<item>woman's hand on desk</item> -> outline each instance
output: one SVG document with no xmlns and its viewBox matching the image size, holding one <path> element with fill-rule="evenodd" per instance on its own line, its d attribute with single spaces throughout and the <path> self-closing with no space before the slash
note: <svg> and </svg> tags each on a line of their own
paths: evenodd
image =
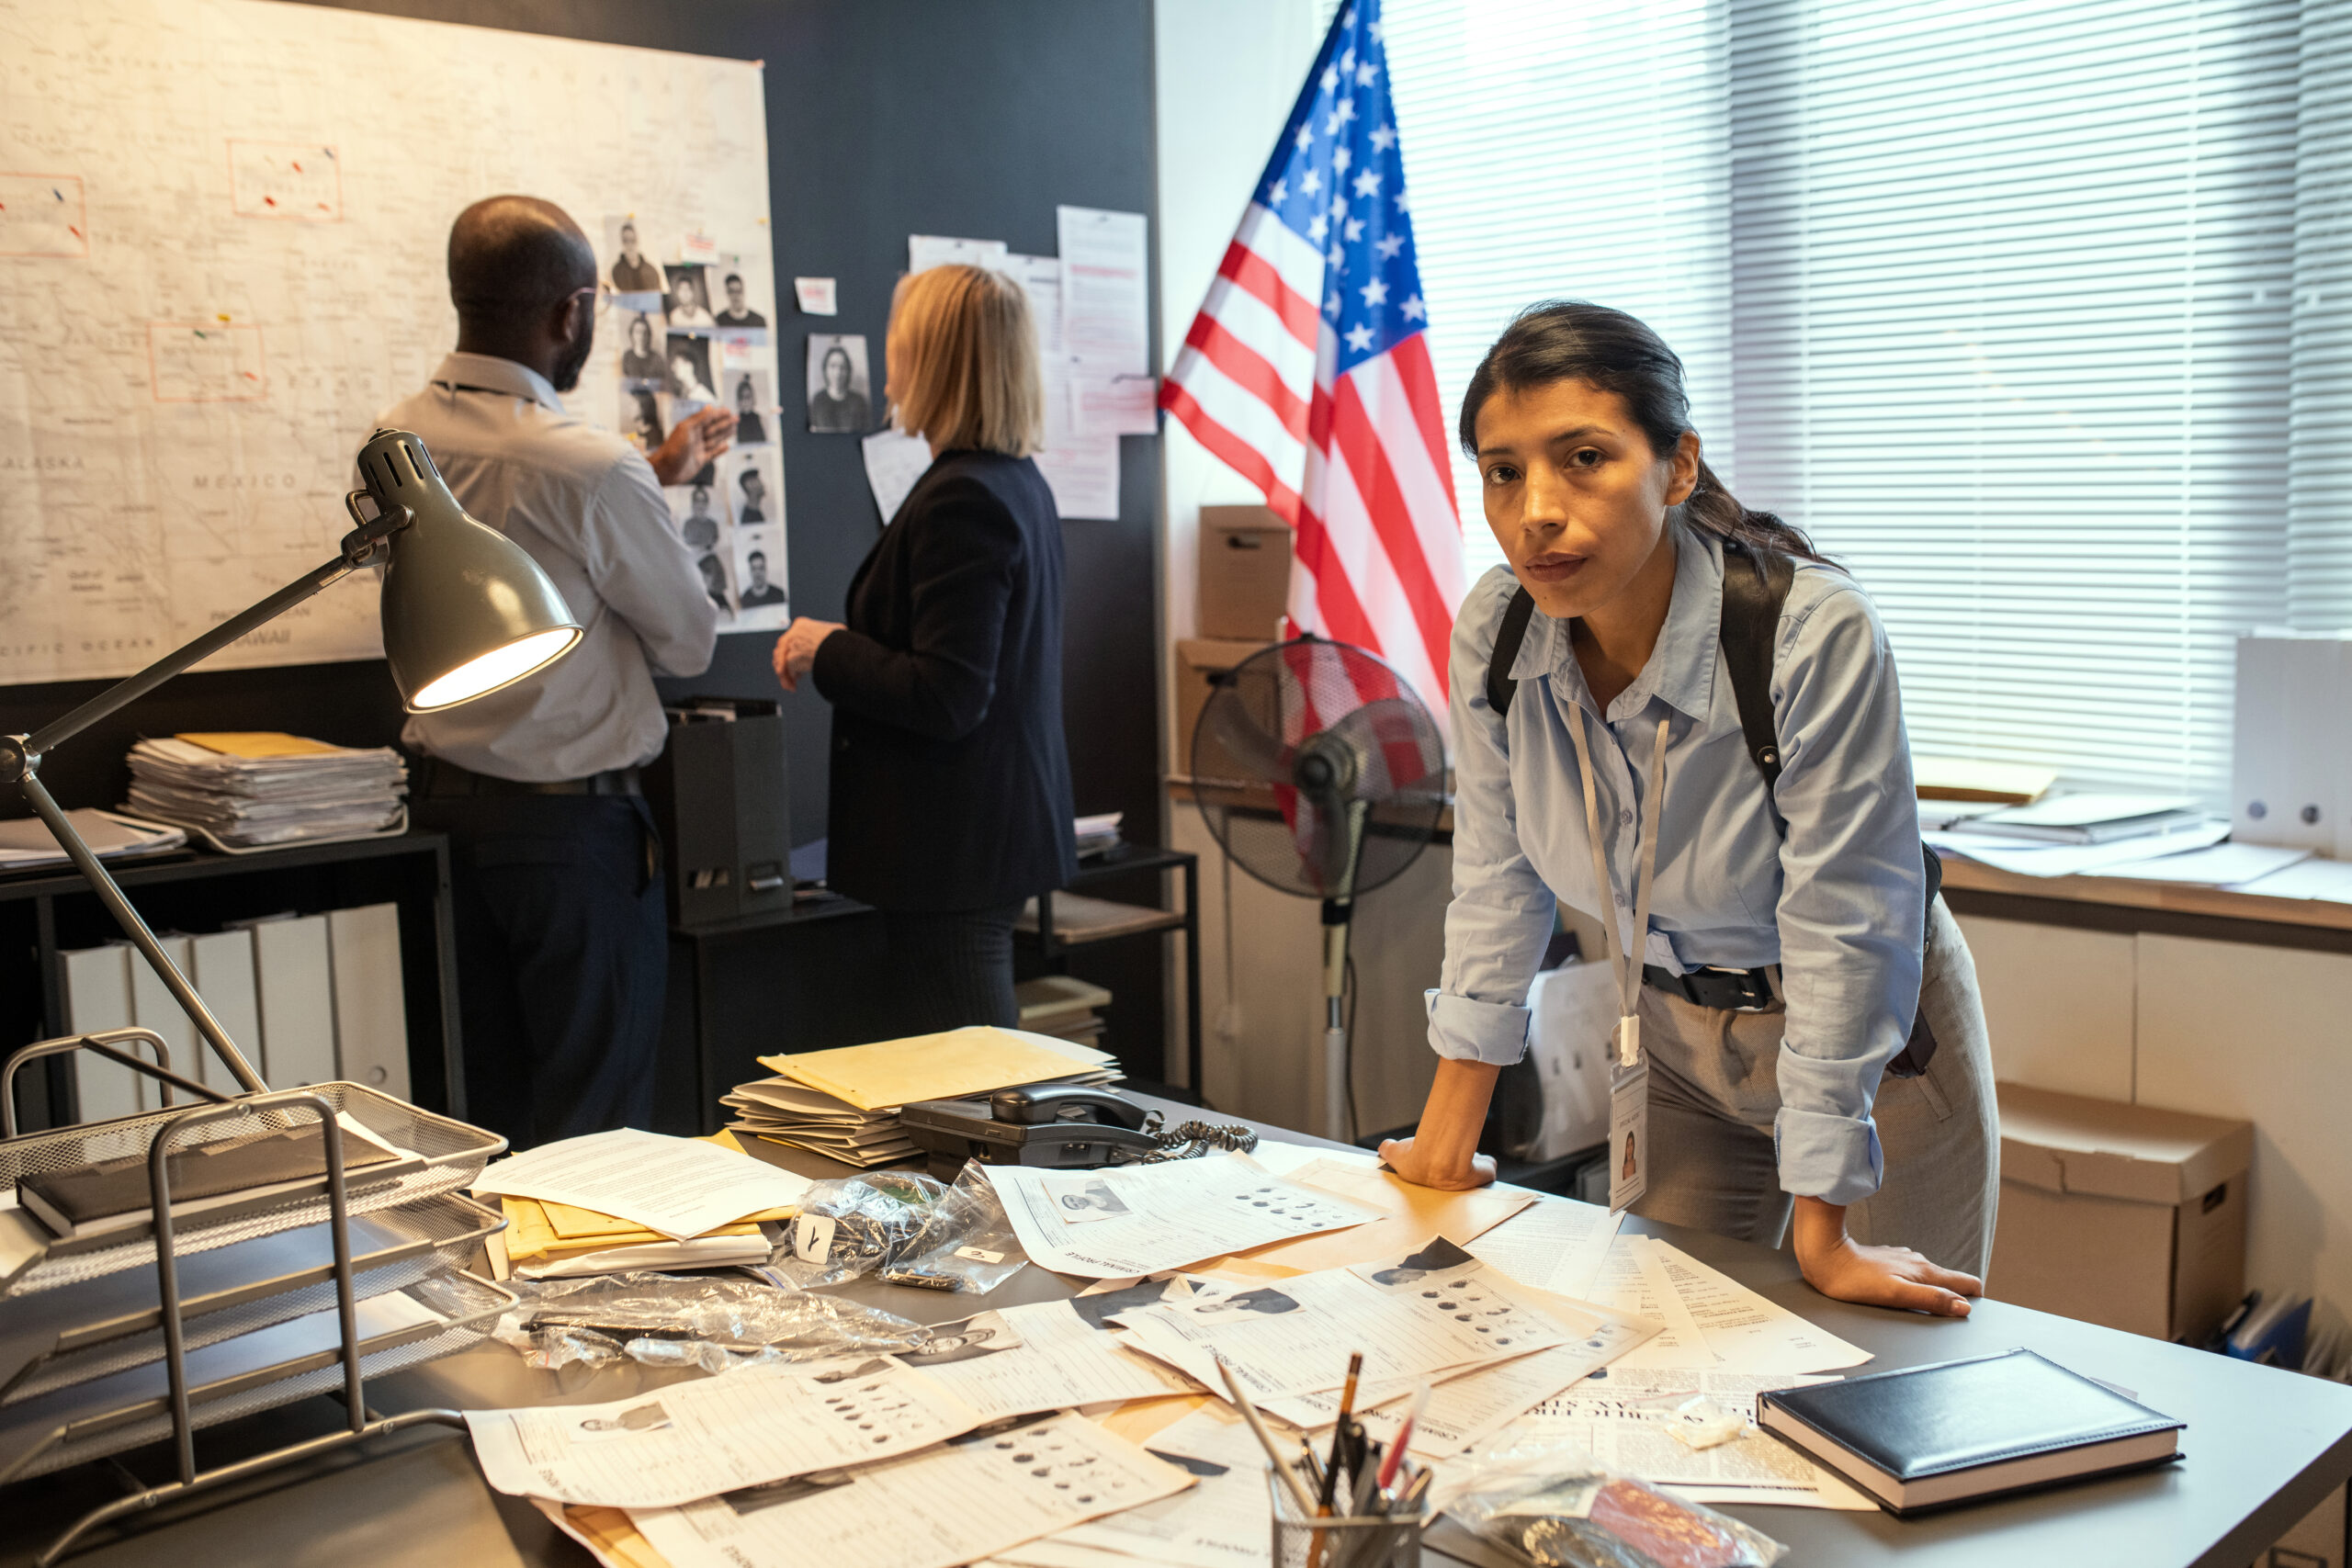
<svg viewBox="0 0 2352 1568">
<path fill-rule="evenodd" d="M 1941 1268 L 1907 1247 L 1867 1246 L 1855 1242 L 1846 1232 L 1844 1206 L 1801 1195 L 1794 1200 L 1793 1244 L 1804 1280 L 1831 1299 L 1947 1316 L 1965 1317 L 1971 1310 L 1967 1298 L 1982 1294 L 1982 1281 L 1975 1277 Z"/>
<path fill-rule="evenodd" d="M 648 461 L 663 486 L 684 484 L 730 446 L 738 417 L 731 412 L 713 405 L 676 423 L 662 445 L 648 455 Z"/>
<path fill-rule="evenodd" d="M 1473 1154 L 1466 1163 L 1438 1156 L 1421 1136 L 1383 1142 L 1378 1151 L 1379 1158 L 1400 1179 L 1415 1185 L 1443 1190 L 1466 1190 L 1491 1184 L 1497 1179 L 1497 1168 L 1492 1156 Z"/>
<path fill-rule="evenodd" d="M 1378 1155 L 1393 1172 L 1408 1182 L 1438 1190 L 1463 1190 L 1488 1185 L 1498 1178 L 1494 1160 L 1475 1152 L 1499 1067 L 1474 1060 L 1441 1058 L 1414 1137 L 1385 1142 Z"/>
<path fill-rule="evenodd" d="M 786 692 L 797 692 L 800 681 L 812 667 L 819 645 L 829 636 L 844 628 L 839 624 L 801 617 L 794 620 L 775 645 L 773 659 L 776 678 Z"/>
</svg>

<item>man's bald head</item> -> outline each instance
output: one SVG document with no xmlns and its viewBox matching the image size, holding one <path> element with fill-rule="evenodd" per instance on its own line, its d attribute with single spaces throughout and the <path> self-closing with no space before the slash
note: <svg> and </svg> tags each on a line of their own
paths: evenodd
<svg viewBox="0 0 2352 1568">
<path fill-rule="evenodd" d="M 461 212 L 451 231 L 447 259 L 452 299 L 462 322 L 504 332 L 533 323 L 581 288 L 593 287 L 596 280 L 594 254 L 584 233 L 560 208 L 538 198 L 506 194 L 477 202 Z"/>
</svg>

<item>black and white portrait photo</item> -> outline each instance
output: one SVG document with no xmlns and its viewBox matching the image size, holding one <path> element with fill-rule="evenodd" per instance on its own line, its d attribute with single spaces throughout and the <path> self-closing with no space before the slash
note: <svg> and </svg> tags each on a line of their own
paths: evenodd
<svg viewBox="0 0 2352 1568">
<path fill-rule="evenodd" d="M 701 264 L 671 265 L 665 268 L 669 289 L 668 323 L 673 331 L 684 330 L 707 332 L 715 329 L 716 322 L 709 307 L 707 283 L 708 269 Z"/>
<path fill-rule="evenodd" d="M 722 329 L 763 329 L 768 323 L 764 315 L 749 307 L 746 281 L 740 272 L 729 269 L 723 272 L 721 279 L 722 302 L 715 316 L 716 324 Z"/>
<path fill-rule="evenodd" d="M 746 449 L 731 449 L 720 462 L 729 480 L 727 502 L 735 524 L 741 528 L 785 522 L 780 474 L 774 451 L 768 448 Z"/>
<path fill-rule="evenodd" d="M 619 216 L 605 218 L 605 255 L 608 259 L 606 277 L 620 308 L 642 311 L 661 310 L 665 289 L 662 269 L 650 258 L 634 218 Z"/>
<path fill-rule="evenodd" d="M 779 610 L 787 604 L 784 530 L 776 525 L 765 525 L 734 530 L 732 540 L 736 569 L 737 604 L 748 615 L 755 610 Z"/>
<path fill-rule="evenodd" d="M 733 440 L 737 446 L 762 446 L 770 444 L 774 438 L 767 421 L 773 411 L 773 397 L 766 370 L 730 368 L 722 371 L 723 391 L 722 401 L 736 413 L 737 423 Z"/>
<path fill-rule="evenodd" d="M 673 487 L 668 492 L 673 517 L 684 543 L 698 554 L 715 548 L 727 520 L 724 500 L 714 482 L 699 480 L 684 486 Z"/>
<path fill-rule="evenodd" d="M 702 577 L 707 592 L 720 613 L 722 621 L 731 619 L 734 609 L 727 567 L 716 552 L 701 554 L 696 560 L 696 567 Z"/>
<path fill-rule="evenodd" d="M 617 424 L 621 434 L 642 451 L 650 453 L 661 446 L 666 436 L 655 390 L 649 388 L 624 387 L 619 393 Z"/>
<path fill-rule="evenodd" d="M 683 407 L 675 411 L 678 416 L 718 400 L 712 385 L 709 338 L 673 332 L 666 339 L 666 369 L 667 391 Z"/>
<path fill-rule="evenodd" d="M 809 334 L 807 351 L 807 389 L 808 428 L 812 432 L 864 434 L 873 428 L 871 392 L 865 336 L 859 334 Z"/>
<path fill-rule="evenodd" d="M 650 311 L 638 311 L 627 315 L 620 373 L 624 385 L 633 389 L 660 389 L 663 384 L 665 374 L 662 352 L 662 328 L 658 317 Z"/>
</svg>

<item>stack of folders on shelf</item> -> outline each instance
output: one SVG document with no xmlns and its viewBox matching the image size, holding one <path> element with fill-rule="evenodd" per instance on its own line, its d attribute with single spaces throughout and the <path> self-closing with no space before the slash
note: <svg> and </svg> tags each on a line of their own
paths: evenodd
<svg viewBox="0 0 2352 1568">
<path fill-rule="evenodd" d="M 65 814 L 74 829 L 101 861 L 114 861 L 165 852 L 186 846 L 186 831 L 165 824 L 151 823 L 94 808 L 77 808 Z M 0 822 L 0 874 L 62 867 L 70 864 L 70 858 L 43 821 L 33 817 Z"/>
<path fill-rule="evenodd" d="M 156 1270 L 148 1152 L 160 1130 L 187 1105 L 0 1142 L 0 1485 L 155 1441 L 172 1433 L 172 1396 Z M 176 1135 L 167 1164 L 190 1419 L 197 1428 L 340 1387 L 342 1342 L 322 1131 L 307 1106 L 203 1123 Z M 462 1270 L 465 1261 L 503 1222 L 458 1190 L 502 1145 L 496 1137 L 348 1082 L 318 1086 L 342 1132 L 356 1327 L 363 1372 L 371 1378 L 469 1347 L 516 1301 L 514 1292 Z"/>
<path fill-rule="evenodd" d="M 1122 811 L 1080 817 L 1074 819 L 1077 852 L 1081 858 L 1102 854 L 1116 847 L 1121 841 Z"/>
<path fill-rule="evenodd" d="M 1016 987 L 1020 1027 L 1025 1032 L 1050 1036 L 1090 1046 L 1098 1043 L 1105 1025 L 1101 1011 L 1114 999 L 1110 990 L 1067 975 L 1047 975 L 1023 982 Z"/>
<path fill-rule="evenodd" d="M 356 750 L 279 733 L 206 732 L 138 740 L 128 754 L 132 777 L 127 811 L 191 829 L 221 850 L 233 851 L 304 842 L 333 841 L 398 830 L 404 824 L 405 765 L 398 752 L 387 748 Z"/>
<path fill-rule="evenodd" d="M 729 1128 L 866 1169 L 916 1156 L 920 1151 L 906 1135 L 898 1113 L 905 1104 L 933 1100 L 983 1097 L 1000 1089 L 1053 1083 L 1100 1085 L 1122 1078 L 1114 1056 L 1091 1046 L 1047 1034 L 977 1026 L 942 1033 L 831 1050 L 758 1058 L 777 1076 L 741 1085 L 721 1101 L 735 1114 Z"/>
<path fill-rule="evenodd" d="M 496 1193 L 509 1224 L 492 1262 L 529 1280 L 571 1278 L 645 1269 L 718 1268 L 769 1261 L 808 1185 L 806 1179 L 751 1158 L 727 1131 L 707 1139 L 684 1139 L 632 1129 L 548 1144 L 489 1168 L 476 1187 L 477 1195 Z M 681 1195 L 688 1195 L 697 1210 L 679 1210 Z"/>
</svg>

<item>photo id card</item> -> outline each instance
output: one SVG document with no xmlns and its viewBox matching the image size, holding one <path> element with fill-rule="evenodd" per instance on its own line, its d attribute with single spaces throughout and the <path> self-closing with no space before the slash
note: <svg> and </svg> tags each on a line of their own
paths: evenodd
<svg viewBox="0 0 2352 1568">
<path fill-rule="evenodd" d="M 1612 1213 L 1621 1212 L 1645 1194 L 1649 1155 L 1647 1109 L 1650 1069 L 1645 1062 L 1628 1069 L 1613 1069 L 1611 1077 L 1611 1107 L 1609 1142 L 1610 1178 L 1609 1208 Z"/>
</svg>

